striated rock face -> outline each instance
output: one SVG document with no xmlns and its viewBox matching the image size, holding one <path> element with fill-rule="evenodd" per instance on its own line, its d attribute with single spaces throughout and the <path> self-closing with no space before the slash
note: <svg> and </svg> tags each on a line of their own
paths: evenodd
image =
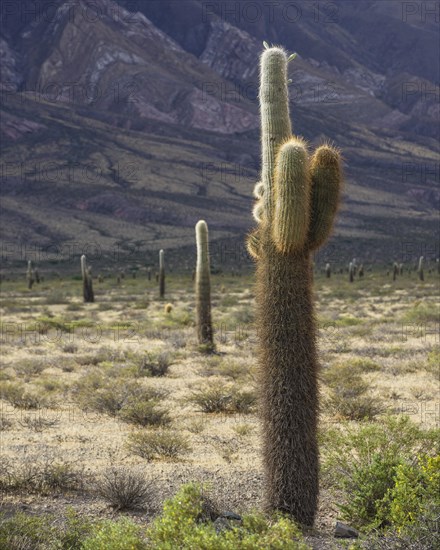
<svg viewBox="0 0 440 550">
<path fill-rule="evenodd" d="M 0 37 L 0 61 L 1 69 L 0 90 L 17 90 L 22 80 L 22 77 L 19 70 L 19 56 L 17 52 L 13 51 L 9 44 L 4 39 Z"/>
<path fill-rule="evenodd" d="M 239 29 L 222 20 L 215 20 L 210 23 L 210 29 L 207 41 L 203 52 L 199 58 L 202 62 L 208 65 L 216 72 L 224 78 L 235 83 L 240 83 L 249 81 L 256 78 L 258 73 L 258 65 L 257 61 L 261 47 L 260 43 L 246 32 Z"/>
<path fill-rule="evenodd" d="M 224 134 L 244 131 L 259 126 L 256 114 L 249 111 L 249 105 L 234 105 L 222 96 L 222 80 L 215 72 L 201 64 L 158 28 L 143 14 L 129 12 L 112 0 L 79 0 L 73 4 L 68 0 L 51 12 L 51 16 L 37 21 L 24 33 L 24 50 L 38 49 L 34 57 L 37 62 L 30 65 L 24 76 L 24 89 L 38 91 L 43 99 L 64 104 L 85 105 L 100 110 L 109 110 L 138 120 L 144 118 L 218 132 Z M 12 77 L 5 79 L 19 82 L 18 76 L 13 80 L 14 59 L 6 43 L 3 49 Z"/>
<path fill-rule="evenodd" d="M 46 126 L 22 117 L 18 117 L 6 112 L 2 111 L 0 118 L 0 131 L 4 138 L 16 141 L 28 134 L 32 134 L 47 128 Z"/>
</svg>

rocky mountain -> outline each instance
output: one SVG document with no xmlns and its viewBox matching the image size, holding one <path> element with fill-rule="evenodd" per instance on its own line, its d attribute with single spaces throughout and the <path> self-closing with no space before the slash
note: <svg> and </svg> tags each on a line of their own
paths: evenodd
<svg viewBox="0 0 440 550">
<path fill-rule="evenodd" d="M 76 241 L 82 249 L 92 243 L 110 256 L 115 246 L 128 252 L 135 246 L 144 251 L 192 246 L 195 221 L 203 217 L 210 223 L 212 239 L 240 243 L 251 224 L 251 191 L 259 171 L 258 58 L 263 39 L 299 53 L 291 68 L 291 110 L 295 131 L 315 145 L 330 139 L 344 150 L 346 187 L 340 219 L 331 246 L 341 262 L 360 249 L 368 257 L 400 256 L 403 240 L 419 244 L 434 242 L 440 198 L 438 143 L 439 113 L 438 64 L 438 20 L 420 4 L 391 1 L 276 2 L 222 2 L 150 0 L 42 0 L 37 3 L 25 0 L 3 8 L 0 28 L 2 169 L 1 176 L 3 240 L 6 260 L 23 258 L 23 244 L 42 250 Z"/>
</svg>

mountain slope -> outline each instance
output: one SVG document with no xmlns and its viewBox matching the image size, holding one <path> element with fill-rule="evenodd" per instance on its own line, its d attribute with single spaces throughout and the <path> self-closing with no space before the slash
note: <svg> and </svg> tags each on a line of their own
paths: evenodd
<svg viewBox="0 0 440 550">
<path fill-rule="evenodd" d="M 402 29 L 410 31 L 407 43 L 394 9 L 383 10 L 381 2 L 368 2 L 369 11 L 343 1 L 337 24 L 319 25 L 306 15 L 290 36 L 289 25 L 251 24 L 242 20 L 236 25 L 221 13 L 203 13 L 203 2 L 142 2 L 137 6 L 143 13 L 126 11 L 122 5 L 108 0 L 77 0 L 74 5 L 70 2 L 42 2 L 51 11 L 26 22 L 15 13 L 2 20 L 0 50 L 5 69 L 2 73 L 2 216 L 4 243 L 31 243 L 45 247 L 73 242 L 94 243 L 110 256 L 115 246 L 129 254 L 134 245 L 148 253 L 156 249 L 191 246 L 195 221 L 204 217 L 210 225 L 212 238 L 240 242 L 251 224 L 251 191 L 259 171 L 259 126 L 257 97 L 258 59 L 262 36 L 301 52 L 291 67 L 291 109 L 295 130 L 314 145 L 330 138 L 343 149 L 347 182 L 344 203 L 332 246 L 337 248 L 339 260 L 362 248 L 369 257 L 399 256 L 403 239 L 420 242 L 436 230 L 436 209 L 439 205 L 436 124 L 438 105 L 430 97 L 423 101 L 413 93 L 402 103 L 402 82 L 430 86 L 435 74 L 428 73 L 415 53 L 406 65 L 402 54 L 416 35 L 424 46 L 433 42 L 433 29 L 407 23 Z M 376 27 L 400 33 L 394 53 L 383 54 L 384 44 L 374 43 L 372 24 L 378 13 L 382 19 Z M 23 247 L 16 246 L 6 257 L 21 258 Z M 305 14 L 311 5 L 299 2 Z"/>
</svg>

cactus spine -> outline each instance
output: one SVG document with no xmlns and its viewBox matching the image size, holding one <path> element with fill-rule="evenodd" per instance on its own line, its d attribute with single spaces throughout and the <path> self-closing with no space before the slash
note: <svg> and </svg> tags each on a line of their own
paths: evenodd
<svg viewBox="0 0 440 550">
<path fill-rule="evenodd" d="M 257 330 L 259 338 L 259 372 L 261 387 L 261 411 L 263 426 L 263 454 L 267 509 L 285 511 L 299 522 L 308 525 L 313 524 L 316 511 L 318 494 L 318 448 L 316 435 L 318 414 L 318 365 L 315 338 L 316 332 L 311 283 L 312 279 L 311 251 L 322 245 L 329 236 L 338 204 L 341 179 L 339 152 L 326 144 L 316 150 L 310 161 L 305 142 L 292 136 L 288 105 L 287 72 L 288 59 L 283 49 L 274 47 L 266 50 L 261 56 L 260 93 L 262 160 L 262 183 L 257 184 L 254 193 L 258 201 L 253 214 L 259 225 L 248 237 L 248 251 L 257 262 Z"/>
<path fill-rule="evenodd" d="M 159 293 L 161 298 L 163 298 L 165 294 L 165 274 L 164 255 L 164 251 L 161 249 L 159 252 L 159 277 L 158 275 L 159 281 Z"/>
<path fill-rule="evenodd" d="M 29 290 L 33 288 L 32 287 L 35 281 L 34 274 L 34 272 L 31 259 L 30 261 L 29 259 L 27 266 L 27 270 L 26 274 L 27 284 Z"/>
<path fill-rule="evenodd" d="M 91 268 L 87 266 L 86 257 L 85 255 L 81 255 L 81 268 L 83 287 L 83 297 L 84 301 L 89 303 L 94 302 L 93 282 L 92 281 Z"/>
<path fill-rule="evenodd" d="M 196 225 L 195 229 L 196 233 L 197 251 L 196 278 L 195 287 L 196 285 L 196 321 L 198 340 L 199 344 L 213 347 L 213 334 L 211 316 L 211 296 L 210 273 L 208 227 L 205 221 L 201 220 Z"/>
<path fill-rule="evenodd" d="M 420 281 L 424 281 L 424 258 L 422 255 L 419 259 L 418 268 L 418 272 Z"/>
</svg>

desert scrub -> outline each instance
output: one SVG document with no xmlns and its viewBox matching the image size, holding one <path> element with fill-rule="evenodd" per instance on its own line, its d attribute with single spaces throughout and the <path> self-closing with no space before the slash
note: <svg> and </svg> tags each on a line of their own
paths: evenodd
<svg viewBox="0 0 440 550">
<path fill-rule="evenodd" d="M 118 510 L 126 510 L 147 509 L 152 510 L 155 506 L 157 490 L 152 481 L 147 479 L 142 471 L 125 467 L 113 467 L 107 469 L 96 482 L 96 493 L 103 498 L 114 508 Z"/>
<path fill-rule="evenodd" d="M 177 459 L 182 455 L 188 453 L 191 449 L 188 439 L 177 431 L 171 430 L 161 430 L 146 431 L 144 430 L 130 434 L 127 441 L 127 448 L 134 454 L 149 461 L 154 459 L 161 458 Z"/>
<path fill-rule="evenodd" d="M 162 426 L 170 424 L 172 422 L 168 409 L 158 406 L 157 402 L 152 400 L 146 402 L 142 398 L 134 400 L 131 400 L 121 408 L 119 417 L 125 422 L 141 426 Z"/>
<path fill-rule="evenodd" d="M 282 516 L 276 516 L 270 519 L 258 514 L 252 514 L 244 516 L 241 522 L 235 525 L 231 524 L 231 529 L 225 529 L 217 532 L 213 524 L 203 513 L 204 505 L 204 496 L 201 487 L 191 484 L 183 486 L 175 496 L 165 502 L 161 516 L 157 518 L 147 532 L 147 538 L 149 545 L 157 550 L 167 550 L 171 548 L 178 548 L 182 550 L 190 550 L 202 548 L 220 550 L 264 550 L 305 550 L 309 548 L 302 540 L 301 533 L 293 522 Z"/>
<path fill-rule="evenodd" d="M 339 505 L 342 516 L 356 526 L 368 530 L 383 526 L 391 521 L 390 512 L 385 511 L 384 503 L 395 486 L 395 480 L 400 465 L 412 464 L 414 456 L 435 456 L 439 449 L 439 430 L 423 430 L 411 422 L 409 417 L 385 417 L 381 423 L 363 423 L 357 426 L 343 424 L 339 427 L 329 429 L 322 434 L 322 448 L 325 459 L 323 466 L 323 480 L 331 486 L 342 486 L 342 495 L 337 496 L 339 501 L 341 496 L 344 503 Z"/>
<path fill-rule="evenodd" d="M 22 462 L 18 463 L 4 459 L 1 464 L 0 471 L 0 490 L 7 492 L 19 492 L 32 493 L 46 495 L 56 492 L 63 492 L 82 491 L 87 481 L 82 468 L 71 462 L 65 461 L 58 457 L 46 456 L 34 456 L 28 458 Z"/>
<path fill-rule="evenodd" d="M 99 371 L 93 371 L 80 379 L 73 387 L 73 396 L 76 401 L 83 410 L 90 410 L 107 414 L 111 416 L 117 416 L 124 408 L 127 420 L 130 416 L 133 420 L 137 415 L 140 420 L 142 414 L 148 416 L 148 406 L 142 411 L 141 405 L 148 403 L 156 405 L 166 394 L 164 390 L 143 386 L 135 381 L 128 381 L 124 379 L 108 379 Z M 150 408 L 150 414 L 153 415 L 156 411 Z"/>
<path fill-rule="evenodd" d="M 37 409 L 47 407 L 52 408 L 56 406 L 56 403 L 46 395 L 40 391 L 26 389 L 25 385 L 12 382 L 0 383 L 0 398 L 11 404 L 14 407 L 27 410 L 32 409 Z"/>
<path fill-rule="evenodd" d="M 22 359 L 14 365 L 14 369 L 18 376 L 24 377 L 26 379 L 37 376 L 43 371 L 50 366 L 44 360 L 38 359 Z"/>
<path fill-rule="evenodd" d="M 366 393 L 370 390 L 370 384 L 362 379 L 361 374 L 366 371 L 377 370 L 375 363 L 364 362 L 361 360 L 355 360 L 336 363 L 323 372 L 322 377 L 331 390 L 331 394 L 325 403 L 328 409 L 339 418 L 353 420 L 362 420 L 366 419 L 371 420 L 383 412 L 383 406 L 381 400 Z"/>
<path fill-rule="evenodd" d="M 254 391 L 249 391 L 241 390 L 238 386 L 228 385 L 221 381 L 217 381 L 208 385 L 204 385 L 193 391 L 186 399 L 186 401 L 196 406 L 199 411 L 206 413 L 251 413 L 256 402 L 256 397 Z"/>
<path fill-rule="evenodd" d="M 147 353 L 135 360 L 135 364 L 137 371 L 137 376 L 154 376 L 158 377 L 165 376 L 173 362 L 173 355 L 168 352 L 162 352 L 155 354 Z"/>
</svg>

